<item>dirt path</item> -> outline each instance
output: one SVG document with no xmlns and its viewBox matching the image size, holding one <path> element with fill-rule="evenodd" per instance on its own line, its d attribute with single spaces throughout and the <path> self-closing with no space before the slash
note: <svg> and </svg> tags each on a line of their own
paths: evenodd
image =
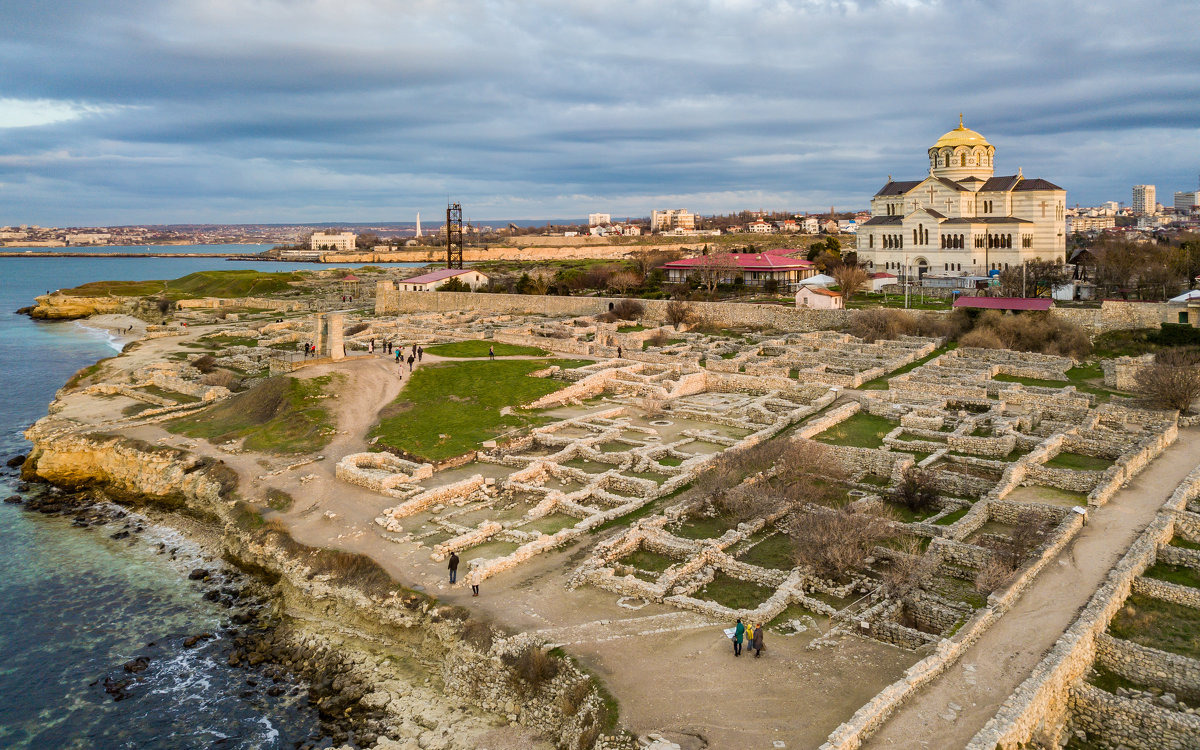
<svg viewBox="0 0 1200 750">
<path fill-rule="evenodd" d="M 881 728 L 861 746 L 866 749 L 899 748 L 963 748 L 1052 647 L 1101 584 L 1110 569 L 1151 520 L 1179 483 L 1200 461 L 1200 429 L 1180 430 L 1178 441 L 1103 507 L 1090 510 L 1087 525 L 1051 565 L 1047 566 L 1013 608 L 967 650 L 958 662 L 898 709 Z"/>
</svg>

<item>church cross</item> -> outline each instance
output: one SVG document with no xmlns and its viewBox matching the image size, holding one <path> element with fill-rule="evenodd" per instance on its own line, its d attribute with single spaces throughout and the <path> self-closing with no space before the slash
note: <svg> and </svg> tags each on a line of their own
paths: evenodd
<svg viewBox="0 0 1200 750">
<path fill-rule="evenodd" d="M 1046 201 L 1042 201 L 1040 204 L 1041 208 L 1041 213 L 1042 217 L 1046 217 L 1046 209 L 1047 205 L 1048 205 Z"/>
<path fill-rule="evenodd" d="M 932 184 L 928 186 L 929 196 L 929 204 L 931 207 L 936 204 L 934 204 L 934 188 Z"/>
</svg>

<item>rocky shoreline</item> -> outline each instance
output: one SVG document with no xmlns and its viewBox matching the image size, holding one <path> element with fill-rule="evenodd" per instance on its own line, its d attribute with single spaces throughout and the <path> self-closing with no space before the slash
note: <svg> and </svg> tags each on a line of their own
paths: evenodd
<svg viewBox="0 0 1200 750">
<path fill-rule="evenodd" d="M 117 540 L 143 533 L 147 517 L 180 531 L 202 548 L 211 562 L 188 575 L 204 587 L 203 597 L 229 607 L 229 624 L 223 633 L 228 665 L 248 670 L 248 681 L 269 694 L 306 684 L 308 703 L 317 709 L 324 736 L 297 747 L 337 746 L 413 750 L 468 750 L 481 747 L 552 748 L 619 750 L 638 747 L 634 738 L 616 729 L 615 718 L 592 678 L 566 657 L 552 656 L 522 635 L 509 636 L 460 608 L 441 605 L 429 596 L 388 583 L 380 586 L 366 562 L 334 556 L 295 542 L 286 532 L 265 523 L 236 498 L 237 477 L 224 463 L 114 435 L 74 433 L 51 415 L 27 432 L 35 447 L 20 465 L 27 510 L 72 517 L 75 527 L 102 528 Z M 118 701 L 152 662 L 131 661 L 105 687 Z M 184 644 L 201 645 L 213 634 L 195 633 Z M 530 659 L 543 665 L 530 672 Z M 175 551 L 163 545 L 161 554 L 172 555 Z"/>
</svg>

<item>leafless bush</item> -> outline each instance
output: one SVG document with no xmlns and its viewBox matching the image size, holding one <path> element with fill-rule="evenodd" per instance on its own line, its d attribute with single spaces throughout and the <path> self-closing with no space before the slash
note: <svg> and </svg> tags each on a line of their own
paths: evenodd
<svg viewBox="0 0 1200 750">
<path fill-rule="evenodd" d="M 1017 315 L 1003 315 L 999 311 L 989 310 L 978 316 L 971 331 L 959 339 L 962 346 L 983 346 L 987 348 L 1000 348 L 1082 358 L 1091 353 L 1092 347 L 1088 333 L 1077 325 L 1043 312 L 1024 313 Z M 981 331 L 992 333 L 995 338 L 986 337 Z M 1000 343 L 999 347 L 993 345 L 997 339 Z"/>
<path fill-rule="evenodd" d="M 921 512 L 930 510 L 937 506 L 939 495 L 936 483 L 936 479 L 932 472 L 919 469 L 914 466 L 910 466 L 904 471 L 898 484 L 891 490 L 890 499 L 894 502 L 914 512 Z"/>
<path fill-rule="evenodd" d="M 977 328 L 963 335 L 959 340 L 960 345 L 966 347 L 972 347 L 990 349 L 1001 349 L 1006 348 L 1004 343 L 994 331 L 987 329 Z"/>
<path fill-rule="evenodd" d="M 987 594 L 1005 585 L 1011 578 L 1014 571 L 1003 562 L 997 559 L 993 559 L 975 574 L 974 587 L 980 593 Z"/>
<path fill-rule="evenodd" d="M 638 286 L 642 284 L 644 280 L 643 276 L 635 271 L 627 270 L 621 270 L 611 274 L 608 280 L 608 287 L 620 294 L 624 294 L 630 289 Z"/>
<path fill-rule="evenodd" d="M 939 562 L 936 556 L 923 554 L 920 538 L 906 537 L 898 546 L 890 565 L 882 571 L 882 583 L 887 594 L 893 598 L 904 599 L 931 580 L 936 572 Z"/>
<path fill-rule="evenodd" d="M 913 335 L 918 327 L 915 318 L 905 311 L 880 308 L 869 308 L 853 312 L 848 330 L 851 334 L 869 342 L 895 339 L 903 335 Z"/>
<path fill-rule="evenodd" d="M 230 390 L 237 390 L 241 384 L 241 378 L 228 371 L 222 370 L 216 370 L 206 373 L 201 381 L 204 385 L 225 387 Z"/>
<path fill-rule="evenodd" d="M 478 620 L 470 619 L 465 621 L 460 632 L 462 639 L 479 651 L 486 653 L 490 650 L 494 642 L 494 633 L 492 628 L 488 623 Z"/>
<path fill-rule="evenodd" d="M 559 697 L 559 708 L 565 716 L 574 716 L 585 703 L 592 692 L 592 686 L 589 679 L 579 679 L 568 687 Z"/>
<path fill-rule="evenodd" d="M 665 315 L 666 321 L 677 330 L 683 325 L 690 323 L 694 317 L 694 312 L 690 304 L 678 299 L 674 299 L 667 303 Z"/>
<path fill-rule="evenodd" d="M 205 354 L 191 361 L 190 364 L 202 373 L 208 374 L 213 372 L 216 367 L 216 358 L 210 354 Z"/>
<path fill-rule="evenodd" d="M 1200 395 L 1200 357 L 1194 352 L 1175 350 L 1165 350 L 1156 354 L 1152 364 L 1138 371 L 1135 378 L 1146 400 L 1156 407 L 1187 412 Z"/>
<path fill-rule="evenodd" d="M 559 674 L 559 661 L 540 648 L 530 645 L 515 655 L 506 656 L 504 660 L 513 671 L 516 676 L 526 685 L 531 692 L 535 691 Z"/>
<path fill-rule="evenodd" d="M 1050 530 L 1050 524 L 1042 517 L 1034 511 L 1024 511 L 1017 516 L 1013 532 L 1007 537 L 989 536 L 980 541 L 979 545 L 993 552 L 992 562 L 1000 564 L 1011 573 L 1020 568 L 1034 551 L 1042 544 Z"/>
<path fill-rule="evenodd" d="M 619 319 L 630 321 L 639 319 L 644 315 L 645 311 L 644 305 L 639 301 L 631 299 L 622 299 L 615 303 L 611 312 Z"/>
<path fill-rule="evenodd" d="M 810 567 L 820 576 L 831 579 L 840 579 L 853 570 L 861 568 L 871 549 L 881 540 L 888 536 L 889 527 L 881 519 L 866 513 L 858 513 L 845 509 L 831 512 L 811 512 L 794 517 L 788 527 L 794 546 L 793 555 L 797 565 Z"/>
<path fill-rule="evenodd" d="M 844 300 L 848 302 L 856 294 L 868 283 L 869 278 L 864 270 L 857 265 L 843 264 L 835 269 L 832 274 L 843 296 Z"/>
</svg>

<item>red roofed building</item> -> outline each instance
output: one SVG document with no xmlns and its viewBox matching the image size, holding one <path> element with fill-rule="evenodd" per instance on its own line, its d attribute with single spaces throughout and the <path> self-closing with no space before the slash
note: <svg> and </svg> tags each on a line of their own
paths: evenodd
<svg viewBox="0 0 1200 750">
<path fill-rule="evenodd" d="M 436 271 L 413 277 L 396 282 L 396 286 L 399 291 L 433 291 L 444 285 L 452 278 L 457 278 L 474 291 L 488 284 L 488 276 L 472 269 L 442 269 Z"/>
<path fill-rule="evenodd" d="M 687 282 L 691 277 L 711 273 L 720 274 L 720 283 L 733 284 L 740 280 L 746 286 L 761 287 L 771 280 L 775 281 L 781 289 L 789 289 L 804 279 L 816 275 L 817 269 L 811 261 L 773 254 L 780 251 L 769 251 L 764 253 L 722 253 L 683 259 L 670 262 L 661 267 L 667 272 L 668 281 L 675 283 Z"/>
<path fill-rule="evenodd" d="M 954 300 L 953 308 L 1008 310 L 1009 311 L 1046 311 L 1053 307 L 1053 300 L 1036 298 L 994 297 L 966 297 L 960 296 Z"/>
<path fill-rule="evenodd" d="M 842 294 L 821 287 L 811 286 L 802 286 L 796 294 L 795 301 L 796 308 L 825 309 L 844 309 L 844 300 Z"/>
</svg>

